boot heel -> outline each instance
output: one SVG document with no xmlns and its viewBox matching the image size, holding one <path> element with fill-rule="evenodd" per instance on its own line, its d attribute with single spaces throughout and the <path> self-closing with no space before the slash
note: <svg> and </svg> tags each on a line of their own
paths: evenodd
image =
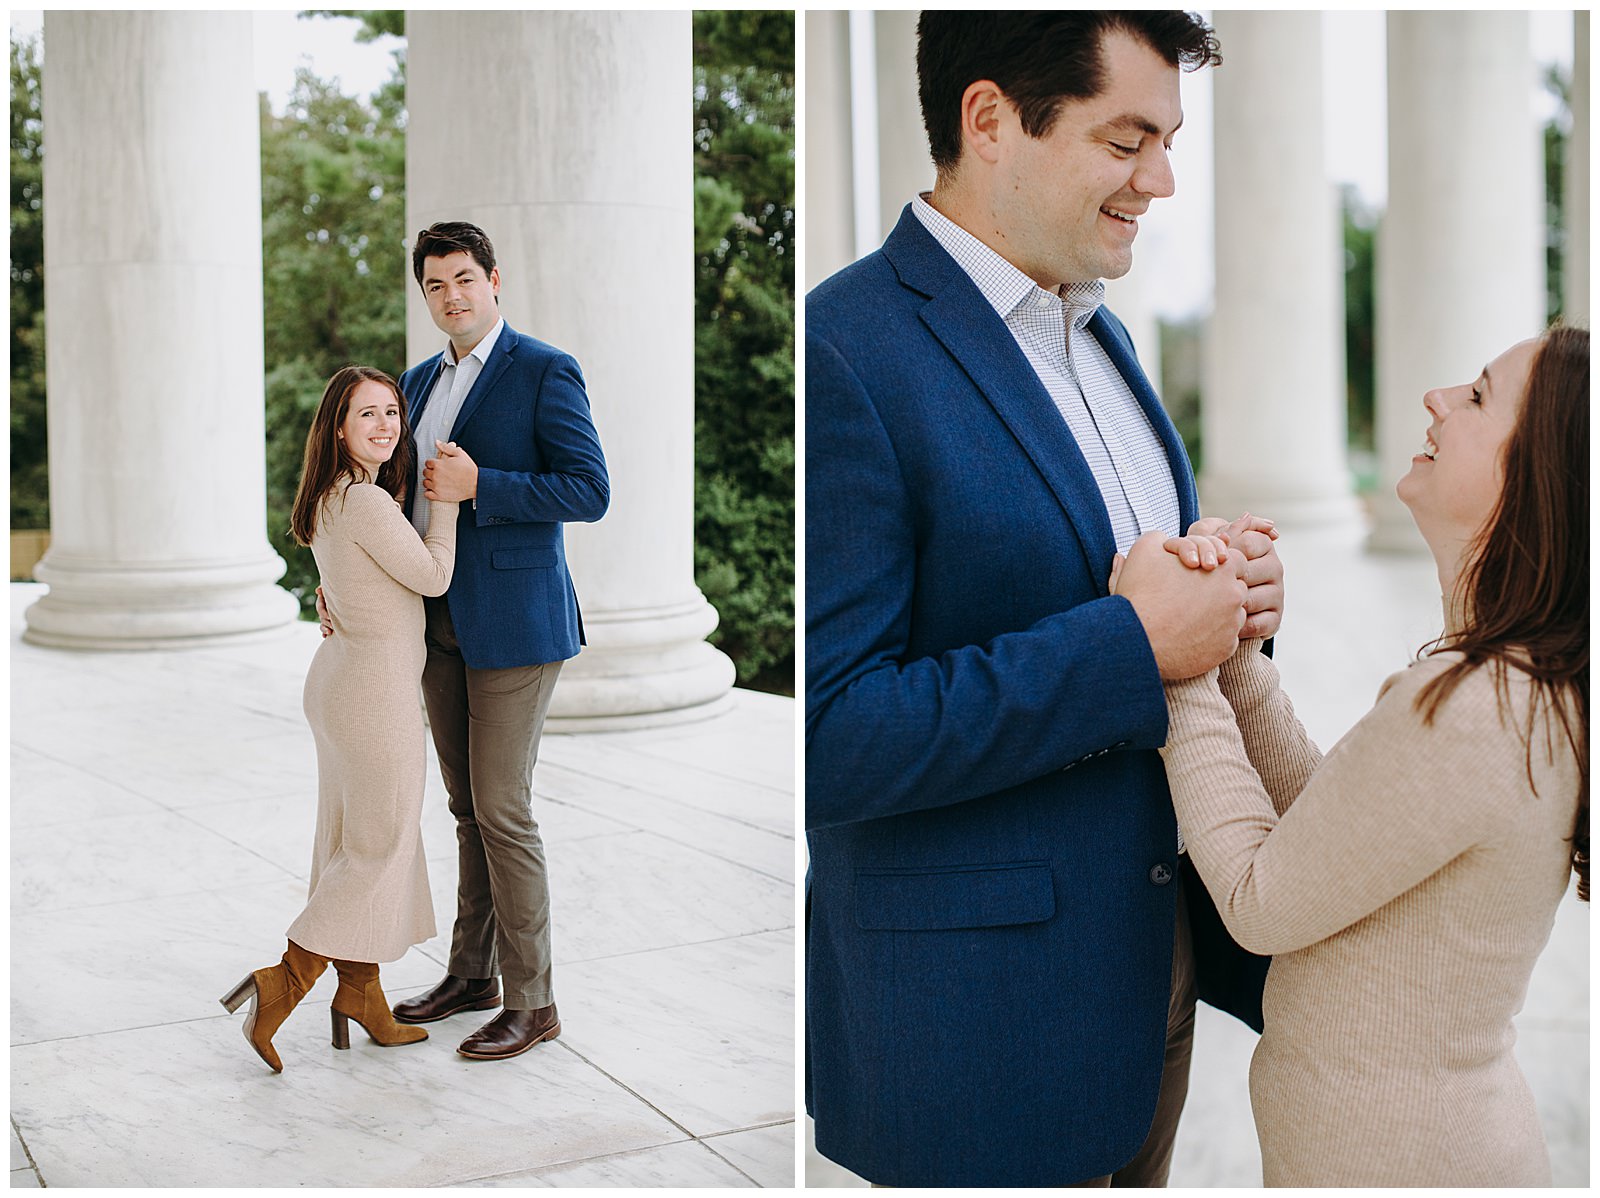
<svg viewBox="0 0 1600 1198">
<path fill-rule="evenodd" d="M 256 993 L 256 983 L 253 973 L 247 975 L 227 994 L 220 999 L 221 1003 L 230 1014 L 236 1011 L 241 1005 Z"/>
<path fill-rule="evenodd" d="M 335 1049 L 349 1050 L 348 1017 L 336 1010 L 331 1010 L 332 1024 L 332 1045 Z"/>
</svg>

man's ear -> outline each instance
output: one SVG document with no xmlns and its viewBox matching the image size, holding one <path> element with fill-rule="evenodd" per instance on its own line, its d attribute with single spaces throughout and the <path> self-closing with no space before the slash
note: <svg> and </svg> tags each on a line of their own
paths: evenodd
<svg viewBox="0 0 1600 1198">
<path fill-rule="evenodd" d="M 1010 102 L 996 83 L 986 79 L 973 82 L 964 91 L 961 100 L 960 123 L 963 146 L 970 149 L 982 161 L 993 165 L 998 160 L 1000 140 Z"/>
</svg>

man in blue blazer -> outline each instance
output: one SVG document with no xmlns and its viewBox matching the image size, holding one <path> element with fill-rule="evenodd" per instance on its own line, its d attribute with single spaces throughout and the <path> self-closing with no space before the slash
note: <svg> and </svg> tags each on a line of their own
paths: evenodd
<svg viewBox="0 0 1600 1198">
<path fill-rule="evenodd" d="M 475 1059 L 509 1058 L 560 1034 L 551 980 L 549 899 L 543 846 L 531 808 L 531 775 L 560 663 L 578 653 L 584 630 L 564 551 L 563 522 L 599 520 L 609 505 L 608 475 L 578 363 L 568 354 L 509 328 L 498 314 L 499 276 L 490 240 L 475 225 L 447 221 L 418 233 L 412 263 L 433 319 L 449 339 L 446 348 L 401 377 L 418 445 L 418 476 L 408 495 L 408 512 L 424 533 L 432 500 L 460 500 L 454 575 L 446 596 L 425 599 L 428 651 L 422 690 L 459 837 L 458 904 L 447 975 L 436 988 L 395 1005 L 395 1018 L 416 1024 L 437 1020 L 461 1010 L 505 1009 L 461 1043 L 458 1052 Z"/>
<path fill-rule="evenodd" d="M 1209 573 L 1186 570 L 1160 545 L 1199 518 L 1191 467 L 1120 322 L 1099 304 L 1102 279 L 1127 272 L 1139 215 L 1174 186 L 1166 152 L 1180 120 L 1178 69 L 1217 61 L 1210 29 L 1185 13 L 925 13 L 919 26 L 919 80 L 938 183 L 913 201 L 882 248 L 827 280 L 806 297 L 807 1100 L 820 1152 L 876 1183 L 900 1186 L 1164 1185 L 1186 1085 L 1196 983 L 1257 1025 L 1264 963 L 1203 945 L 1216 921 L 1201 888 L 1186 894 L 1175 821 L 1158 752 L 1168 726 L 1161 679 L 1201 674 L 1233 652 L 1241 635 L 1271 635 L 1281 611 L 1281 569 L 1265 535 L 1240 536 L 1253 560 Z M 1116 552 L 1129 555 L 1114 596 L 1106 584 Z"/>
</svg>

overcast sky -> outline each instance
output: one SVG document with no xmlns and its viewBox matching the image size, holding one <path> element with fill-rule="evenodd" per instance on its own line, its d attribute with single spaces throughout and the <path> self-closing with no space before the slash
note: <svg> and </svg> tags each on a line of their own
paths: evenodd
<svg viewBox="0 0 1600 1198">
<path fill-rule="evenodd" d="M 293 83 L 295 68 L 304 64 L 323 77 L 338 77 L 347 93 L 369 95 L 386 81 L 393 67 L 390 51 L 400 44 L 398 40 L 387 36 L 372 44 L 357 44 L 354 37 L 360 23 L 353 18 L 297 18 L 298 9 L 253 12 L 255 79 L 257 89 L 268 92 L 275 111 L 281 112 Z M 35 10 L 10 13 L 11 30 L 24 35 L 42 29 L 42 12 Z"/>
</svg>

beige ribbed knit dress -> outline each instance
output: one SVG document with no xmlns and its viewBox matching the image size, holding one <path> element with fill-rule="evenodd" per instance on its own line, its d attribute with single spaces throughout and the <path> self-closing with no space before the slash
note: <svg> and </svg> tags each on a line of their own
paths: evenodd
<svg viewBox="0 0 1600 1198">
<path fill-rule="evenodd" d="M 1323 759 L 1296 719 L 1273 665 L 1251 640 L 1218 672 L 1168 686 L 1170 729 L 1163 755 L 1189 854 L 1235 938 L 1250 951 L 1273 955 L 1264 998 L 1265 1030 L 1251 1063 L 1250 1088 L 1267 1186 L 1549 1186 L 1551 1167 L 1532 1097 L 1512 1055 L 1515 1016 L 1567 885 L 1578 789 L 1577 762 L 1558 731 L 1546 752 L 1545 722 L 1537 723 L 1530 790 L 1521 735 L 1531 691 L 1523 674 L 1511 671 L 1512 714 L 1501 717 L 1490 672 L 1473 670 L 1427 727 L 1412 703 L 1420 688 L 1460 657 L 1438 653 L 1388 678 L 1372 711 Z"/>
<path fill-rule="evenodd" d="M 312 547 L 334 633 L 323 640 L 304 683 L 304 709 L 316 742 L 319 778 L 317 825 L 308 904 L 288 930 L 288 938 L 313 953 L 341 960 L 382 963 L 400 958 L 411 945 L 431 939 L 436 930 L 420 831 L 426 760 L 419 682 L 425 659 L 423 595 L 440 595 L 448 588 L 454 563 L 457 503 L 434 503 L 427 539 L 421 539 L 391 496 L 377 485 L 365 483 L 334 491 L 324 504 Z"/>
</svg>

